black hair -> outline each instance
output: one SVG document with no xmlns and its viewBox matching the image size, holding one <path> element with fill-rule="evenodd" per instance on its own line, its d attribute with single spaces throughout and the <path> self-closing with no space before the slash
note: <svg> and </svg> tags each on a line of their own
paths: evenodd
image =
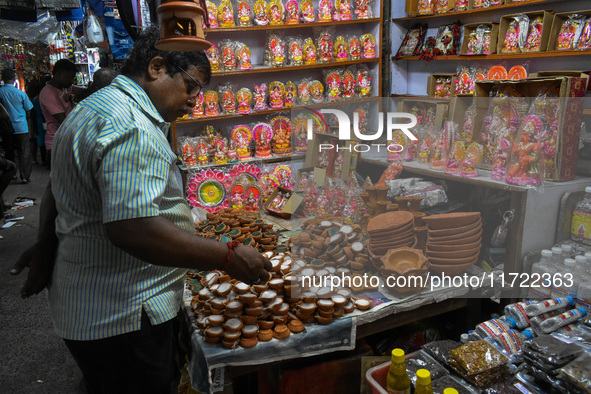
<svg viewBox="0 0 591 394">
<path fill-rule="evenodd" d="M 101 68 L 93 74 L 93 78 L 92 85 L 95 89 L 95 90 L 99 90 L 109 85 L 112 81 L 115 78 L 116 74 L 113 69 L 109 68 Z"/>
<path fill-rule="evenodd" d="M 43 88 L 45 84 L 39 79 L 32 79 L 28 84 L 26 89 L 26 93 L 31 100 L 37 96 L 38 96 L 40 92 Z"/>
<path fill-rule="evenodd" d="M 13 69 L 9 67 L 5 67 L 7 68 L 2 69 L 2 80 L 6 83 L 12 83 L 14 80 L 16 76 L 16 75 Z"/>
<path fill-rule="evenodd" d="M 167 72 L 171 77 L 180 72 L 179 67 L 186 70 L 191 66 L 195 67 L 204 74 L 205 85 L 209 83 L 211 78 L 211 67 L 208 59 L 204 51 L 176 52 L 159 50 L 155 48 L 155 43 L 160 40 L 160 27 L 151 27 L 142 31 L 129 52 L 126 60 L 121 70 L 121 74 L 127 76 L 139 76 L 147 72 L 150 61 L 155 57 L 159 56 L 163 58 Z"/>
<path fill-rule="evenodd" d="M 54 75 L 60 72 L 72 72 L 77 73 L 78 69 L 74 63 L 67 59 L 61 59 L 56 62 L 53 68 L 53 73 Z"/>
</svg>

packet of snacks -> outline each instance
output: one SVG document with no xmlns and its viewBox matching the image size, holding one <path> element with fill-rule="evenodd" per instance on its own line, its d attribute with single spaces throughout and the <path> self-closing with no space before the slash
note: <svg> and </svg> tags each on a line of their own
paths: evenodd
<svg viewBox="0 0 591 394">
<path fill-rule="evenodd" d="M 287 39 L 288 45 L 288 53 L 289 61 L 290 65 L 295 66 L 300 66 L 304 64 L 304 58 L 303 39 L 296 37 L 291 37 Z"/>
<path fill-rule="evenodd" d="M 318 63 L 327 63 L 333 61 L 333 37 L 331 31 L 328 29 L 324 29 L 318 33 L 316 42 L 317 42 Z"/>
<path fill-rule="evenodd" d="M 285 96 L 284 100 L 285 106 L 286 108 L 290 108 L 295 104 L 297 97 L 297 88 L 295 84 L 291 81 L 289 81 L 285 83 Z"/>
<path fill-rule="evenodd" d="M 243 27 L 252 26 L 252 14 L 251 9 L 252 9 L 250 0 L 239 0 L 237 6 L 237 17 L 239 25 Z"/>
<path fill-rule="evenodd" d="M 286 45 L 283 39 L 277 35 L 272 33 L 267 36 L 266 55 L 266 65 L 273 67 L 283 67 L 286 63 Z"/>
<path fill-rule="evenodd" d="M 228 71 L 235 70 L 237 65 L 236 52 L 236 43 L 232 41 L 228 40 L 223 40 L 220 44 L 220 57 L 222 69 L 224 71 Z"/>
<path fill-rule="evenodd" d="M 238 67 L 241 70 L 248 70 L 252 69 L 251 56 L 251 52 L 250 48 L 246 45 L 242 43 L 237 43 L 237 50 L 236 52 Z"/>
<path fill-rule="evenodd" d="M 224 84 L 226 85 L 222 85 L 218 88 L 219 92 L 220 102 L 220 107 L 222 108 L 223 114 L 227 115 L 228 114 L 236 114 L 236 97 L 234 92 L 234 88 L 229 84 Z"/>
<path fill-rule="evenodd" d="M 342 85 L 341 80 L 342 74 L 341 70 L 335 69 L 324 70 L 324 76 L 327 94 L 326 94 L 329 101 L 335 101 L 341 99 L 342 91 Z"/>
</svg>

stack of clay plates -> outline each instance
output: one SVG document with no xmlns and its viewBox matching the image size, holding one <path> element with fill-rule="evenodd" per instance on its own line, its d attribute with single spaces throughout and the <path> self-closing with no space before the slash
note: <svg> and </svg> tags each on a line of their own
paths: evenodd
<svg viewBox="0 0 591 394">
<path fill-rule="evenodd" d="M 427 216 L 422 219 L 428 226 L 427 235 L 426 254 L 434 271 L 448 275 L 456 275 L 463 272 L 478 261 L 481 247 L 482 236 L 482 226 L 480 212 L 458 212 L 454 213 Z"/>
<path fill-rule="evenodd" d="M 415 245 L 416 241 L 416 236 L 414 230 L 414 217 L 412 213 L 407 211 L 394 211 L 381 214 L 371 219 L 368 224 L 367 230 L 369 237 L 369 245 L 370 255 L 376 259 L 386 254 L 389 250 L 404 247 L 411 247 Z"/>
</svg>

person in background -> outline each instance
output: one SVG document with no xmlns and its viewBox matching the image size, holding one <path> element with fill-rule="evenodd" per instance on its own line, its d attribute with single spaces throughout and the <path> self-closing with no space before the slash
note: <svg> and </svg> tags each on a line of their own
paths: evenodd
<svg viewBox="0 0 591 394">
<path fill-rule="evenodd" d="M 14 144 L 13 140 L 14 130 L 11 123 L 10 116 L 8 112 L 0 101 L 0 135 L 1 141 L 0 145 L 4 151 L 4 154 L 7 159 L 14 162 Z"/>
<path fill-rule="evenodd" d="M 30 118 L 30 143 L 31 153 L 33 160 L 33 164 L 39 164 L 38 157 L 38 150 L 41 158 L 40 162 L 44 167 L 45 165 L 46 152 L 44 139 L 45 135 L 44 120 L 39 101 L 39 94 L 45 83 L 40 80 L 36 79 L 30 82 L 27 88 L 26 92 L 33 105 Z M 39 145 L 39 140 L 41 140 L 43 144 Z"/>
<path fill-rule="evenodd" d="M 12 180 L 17 171 L 15 163 L 6 159 L 4 156 L 0 155 L 0 225 L 6 216 L 5 210 L 11 206 L 4 201 L 3 194 L 6 189 Z"/>
<path fill-rule="evenodd" d="M 53 77 L 40 92 L 39 97 L 41 108 L 46 124 L 45 144 L 47 151 L 46 163 L 51 169 L 51 151 L 55 133 L 66 117 L 74 108 L 73 95 L 71 90 L 77 71 L 76 65 L 69 60 L 65 59 L 61 59 L 54 64 L 53 71 Z"/>
<path fill-rule="evenodd" d="M 88 88 L 82 91 L 75 96 L 74 101 L 77 103 L 81 102 L 82 100 L 99 90 L 109 85 L 116 76 L 114 71 L 110 68 L 101 68 L 93 74 L 93 79 L 92 83 L 88 87 Z"/>
<path fill-rule="evenodd" d="M 255 249 L 196 236 L 190 208 L 184 197 L 176 157 L 167 140 L 171 122 L 189 113 L 196 103 L 198 94 L 211 78 L 211 68 L 205 52 L 169 52 L 156 49 L 155 44 L 161 37 L 159 28 L 149 28 L 140 34 L 129 53 L 120 75 L 107 87 L 93 94 L 76 106 L 56 133 L 50 182 L 41 202 L 39 236 L 36 243 L 23 254 L 11 272 L 15 276 L 27 265 L 29 270 L 21 295 L 26 297 L 39 292 L 48 285 L 49 304 L 55 330 L 65 343 L 81 370 L 89 393 L 169 393 L 172 386 L 178 386 L 179 370 L 175 364 L 175 318 L 180 308 L 187 269 L 213 270 L 221 269 L 234 278 L 249 283 L 257 283 L 270 277 L 271 263 Z"/>
<path fill-rule="evenodd" d="M 14 82 L 16 78 L 15 72 L 10 68 L 4 68 L 2 71 L 2 78 L 4 85 L 0 87 L 0 100 L 8 112 L 14 132 L 13 136 L 16 149 L 17 150 L 19 175 L 23 184 L 29 183 L 32 169 L 32 160 L 29 141 L 29 124 L 30 110 L 34 107 L 26 94 L 14 86 Z"/>
</svg>

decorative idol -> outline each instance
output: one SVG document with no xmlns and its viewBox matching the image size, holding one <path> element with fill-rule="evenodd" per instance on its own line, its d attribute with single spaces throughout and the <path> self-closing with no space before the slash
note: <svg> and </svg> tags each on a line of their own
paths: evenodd
<svg viewBox="0 0 591 394">
<path fill-rule="evenodd" d="M 373 0 L 357 0 L 357 6 L 354 12 L 357 16 L 357 19 L 367 19 L 371 18 L 372 12 L 371 8 L 373 4 Z"/>
<path fill-rule="evenodd" d="M 305 80 L 305 81 L 300 82 L 298 86 L 298 96 L 300 103 L 300 104 L 304 105 L 309 104 L 311 96 L 310 88 L 310 84 L 309 81 Z"/>
<path fill-rule="evenodd" d="M 331 22 L 332 20 L 332 1 L 330 0 L 319 0 L 318 18 L 318 22 Z"/>
<path fill-rule="evenodd" d="M 271 119 L 270 124 L 272 128 L 272 152 L 277 155 L 283 156 L 291 154 L 291 123 L 289 118 L 284 116 L 278 116 Z"/>
<path fill-rule="evenodd" d="M 333 58 L 333 44 L 331 36 L 329 32 L 325 31 L 320 34 L 318 41 L 318 48 L 319 62 L 324 63 L 331 62 Z"/>
<path fill-rule="evenodd" d="M 369 97 L 371 90 L 371 82 L 372 78 L 368 76 L 369 74 L 368 70 L 364 69 L 359 69 L 357 73 L 357 86 L 359 97 Z"/>
<path fill-rule="evenodd" d="M 304 53 L 304 63 L 305 65 L 309 65 L 316 64 L 317 62 L 317 57 L 316 48 L 312 39 L 310 38 L 306 38 L 303 49 Z"/>
<path fill-rule="evenodd" d="M 351 1 L 349 0 L 336 0 L 335 5 L 335 14 L 338 14 L 338 19 L 334 19 L 335 21 L 339 20 L 341 21 L 352 20 L 352 10 Z"/>
<path fill-rule="evenodd" d="M 200 92 L 197 97 L 197 101 L 195 106 L 193 109 L 192 114 L 193 118 L 200 118 L 204 116 L 205 116 L 204 107 L 203 109 L 204 99 L 203 92 Z"/>
<path fill-rule="evenodd" d="M 255 140 L 256 146 L 256 150 L 255 157 L 260 158 L 266 158 L 271 156 L 271 147 L 270 145 L 272 137 L 272 130 L 270 125 L 265 123 L 257 123 L 253 128 L 253 133 Z"/>
<path fill-rule="evenodd" d="M 217 28 L 219 27 L 218 22 L 218 15 L 217 8 L 214 3 L 210 1 L 206 1 L 206 6 L 208 15 L 209 25 L 210 28 Z"/>
<path fill-rule="evenodd" d="M 269 84 L 269 100 L 271 108 L 284 108 L 284 99 L 285 89 L 284 84 L 278 81 L 274 81 Z"/>
<path fill-rule="evenodd" d="M 242 70 L 248 70 L 252 69 L 251 58 L 251 52 L 248 46 L 244 45 L 241 45 L 238 51 L 238 57 L 239 69 Z"/>
<path fill-rule="evenodd" d="M 365 59 L 370 59 L 375 58 L 376 54 L 376 47 L 375 40 L 373 36 L 373 35 L 368 33 L 361 36 L 362 52 L 362 57 Z"/>
<path fill-rule="evenodd" d="M 361 46 L 359 40 L 356 36 L 352 36 L 349 41 L 349 54 L 350 60 L 359 60 L 361 57 Z"/>
<path fill-rule="evenodd" d="M 231 136 L 236 148 L 239 161 L 244 161 L 250 159 L 250 143 L 252 139 L 252 132 L 248 126 L 244 125 L 237 125 L 232 129 Z"/>
<path fill-rule="evenodd" d="M 348 59 L 347 42 L 346 42 L 344 37 L 339 35 L 336 39 L 334 46 L 334 55 L 337 62 L 343 61 L 347 61 Z"/>
<path fill-rule="evenodd" d="M 294 83 L 290 81 L 288 81 L 285 85 L 285 98 L 284 100 L 286 109 L 287 108 L 291 108 L 295 102 L 297 95 L 297 89 Z"/>
<path fill-rule="evenodd" d="M 236 69 L 236 63 L 237 65 L 235 49 L 233 43 L 227 42 L 222 45 L 221 49 L 222 53 L 222 63 L 224 71 L 230 71 Z"/>
<path fill-rule="evenodd" d="M 214 158 L 214 164 L 220 165 L 228 163 L 227 162 L 227 145 L 226 147 L 227 142 L 225 138 L 223 138 L 215 141 L 214 145 L 215 149 Z"/>
<path fill-rule="evenodd" d="M 217 92 L 213 91 L 208 91 L 204 93 L 205 112 L 205 116 L 209 117 L 214 116 L 219 116 L 218 96 Z"/>
<path fill-rule="evenodd" d="M 208 59 L 210 63 L 211 71 L 214 72 L 220 71 L 221 67 L 220 61 L 219 58 L 219 51 L 218 47 L 214 44 L 212 44 L 210 48 L 208 48 L 205 52 Z"/>
<path fill-rule="evenodd" d="M 322 103 L 324 100 L 324 87 L 320 81 L 315 80 L 310 83 L 310 92 L 312 101 L 317 104 Z"/>
<path fill-rule="evenodd" d="M 292 39 L 289 44 L 289 50 L 291 62 L 291 65 L 295 66 L 299 66 L 304 64 L 303 51 L 302 44 L 301 40 L 297 39 Z"/>
<path fill-rule="evenodd" d="M 334 71 L 327 74 L 326 81 L 328 90 L 327 95 L 329 101 L 333 101 L 337 100 L 341 98 L 341 87 L 340 72 Z"/>
<path fill-rule="evenodd" d="M 302 0 L 300 4 L 300 8 L 302 16 L 302 21 L 305 23 L 311 23 L 315 22 L 314 4 L 313 4 L 312 0 Z"/>
<path fill-rule="evenodd" d="M 236 100 L 233 89 L 229 86 L 225 86 L 220 89 L 220 92 L 222 99 L 221 105 L 223 109 L 224 114 L 236 114 Z"/>
<path fill-rule="evenodd" d="M 230 0 L 222 0 L 218 9 L 218 16 L 220 23 L 221 27 L 226 28 L 235 26 L 235 24 L 233 12 L 233 8 Z"/>
<path fill-rule="evenodd" d="M 244 27 L 252 25 L 251 24 L 251 11 L 249 2 L 245 0 L 241 0 L 238 4 L 238 19 L 240 26 Z"/>
<path fill-rule="evenodd" d="M 242 88 L 237 92 L 236 97 L 238 104 L 237 113 L 242 114 L 247 114 L 251 113 L 252 92 L 247 88 Z"/>
<path fill-rule="evenodd" d="M 288 0 L 286 4 L 286 14 L 285 23 L 289 25 L 294 24 L 299 24 L 299 4 L 297 0 Z"/>
<path fill-rule="evenodd" d="M 268 6 L 269 18 L 269 25 L 282 25 L 284 20 L 284 12 L 283 5 L 280 0 L 271 0 Z"/>
<path fill-rule="evenodd" d="M 265 26 L 269 24 L 269 21 L 267 9 L 268 6 L 266 0 L 256 0 L 253 7 L 254 13 L 254 20 L 255 24 L 261 26 Z"/>
<path fill-rule="evenodd" d="M 254 108 L 255 111 L 260 111 L 268 109 L 267 104 L 267 88 L 266 84 L 263 83 L 263 84 L 255 86 L 255 90 L 254 97 L 255 101 Z"/>
<path fill-rule="evenodd" d="M 346 69 L 343 73 L 342 78 L 342 98 L 353 98 L 355 95 L 355 77 L 353 73 L 350 69 Z"/>
</svg>

